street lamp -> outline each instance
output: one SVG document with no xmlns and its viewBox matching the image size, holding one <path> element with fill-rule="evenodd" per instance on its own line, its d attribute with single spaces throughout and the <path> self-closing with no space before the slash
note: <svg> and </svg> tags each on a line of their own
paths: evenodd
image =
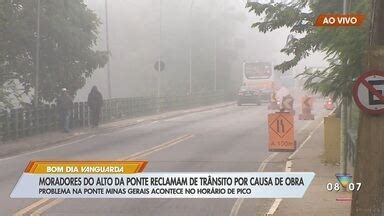
<svg viewBox="0 0 384 216">
<path fill-rule="evenodd" d="M 38 105 L 39 99 L 39 81 L 40 63 L 40 17 L 41 9 L 40 0 L 37 0 L 37 27 L 36 46 L 36 50 L 35 69 L 35 81 L 34 96 L 34 100 L 33 102 L 35 107 L 39 106 Z"/>
<path fill-rule="evenodd" d="M 188 94 L 191 95 L 192 93 L 192 37 L 191 39 L 192 31 L 192 12 L 194 1 L 195 0 L 191 0 L 190 10 L 189 17 L 189 53 L 188 51 L 189 55 L 189 89 Z"/>
<path fill-rule="evenodd" d="M 217 88 L 217 21 L 217 9 L 216 7 L 214 14 L 215 25 L 214 28 L 214 92 L 216 92 Z"/>
<path fill-rule="evenodd" d="M 108 2 L 109 1 L 105 0 L 105 15 L 106 33 L 106 46 L 107 52 L 110 58 L 110 54 L 109 37 L 109 25 L 108 8 Z M 110 59 L 109 57 L 107 64 L 107 83 L 108 93 L 108 97 L 110 100 L 112 96 L 111 89 L 111 80 L 110 63 Z"/>
<path fill-rule="evenodd" d="M 159 55 L 158 60 L 159 64 L 158 69 L 157 89 L 157 98 L 159 98 L 161 94 L 160 95 L 161 85 L 161 67 L 160 65 L 162 61 L 162 0 L 159 0 Z"/>
<path fill-rule="evenodd" d="M 217 20 L 217 9 L 222 9 L 224 4 L 221 4 L 221 8 L 216 8 L 214 12 L 214 24 L 215 22 L 214 31 L 214 91 L 217 91 L 217 23 L 218 25 Z"/>
</svg>

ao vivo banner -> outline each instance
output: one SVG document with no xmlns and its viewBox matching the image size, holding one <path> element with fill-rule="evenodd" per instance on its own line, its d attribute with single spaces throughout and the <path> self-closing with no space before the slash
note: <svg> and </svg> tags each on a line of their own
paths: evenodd
<svg viewBox="0 0 384 216">
<path fill-rule="evenodd" d="M 142 172 L 147 163 L 146 161 L 34 161 L 29 164 L 10 195 L 11 198 L 301 198 L 309 186 L 315 175 L 313 172 L 191 172 Z"/>
<path fill-rule="evenodd" d="M 364 15 L 358 14 L 341 15 L 339 14 L 323 14 L 318 17 L 315 23 L 315 26 L 322 27 L 328 27 L 326 26 L 333 27 L 337 27 L 342 26 L 347 27 L 360 26 L 363 24 L 365 17 Z"/>
</svg>

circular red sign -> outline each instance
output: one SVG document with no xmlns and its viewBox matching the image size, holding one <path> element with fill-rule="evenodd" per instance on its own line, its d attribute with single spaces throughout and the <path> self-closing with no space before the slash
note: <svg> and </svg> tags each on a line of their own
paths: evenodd
<svg viewBox="0 0 384 216">
<path fill-rule="evenodd" d="M 353 97 L 356 104 L 362 111 L 371 114 L 384 114 L 384 71 L 375 70 L 371 70 L 364 73 L 355 81 L 353 88 Z M 383 86 L 383 89 L 377 89 L 376 85 L 377 86 Z"/>
</svg>

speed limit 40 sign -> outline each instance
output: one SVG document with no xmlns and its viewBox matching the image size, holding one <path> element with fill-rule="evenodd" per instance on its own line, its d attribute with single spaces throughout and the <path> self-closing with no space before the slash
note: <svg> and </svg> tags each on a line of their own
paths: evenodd
<svg viewBox="0 0 384 216">
<path fill-rule="evenodd" d="M 356 81 L 353 87 L 353 97 L 358 107 L 363 111 L 370 114 L 384 114 L 384 71 L 380 71 L 372 70 L 374 71 L 369 71 L 362 74 Z"/>
</svg>

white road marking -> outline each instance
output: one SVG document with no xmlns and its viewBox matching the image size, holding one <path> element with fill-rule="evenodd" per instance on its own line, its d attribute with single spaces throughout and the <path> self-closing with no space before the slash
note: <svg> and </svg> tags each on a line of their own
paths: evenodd
<svg viewBox="0 0 384 216">
<path fill-rule="evenodd" d="M 299 129 L 298 133 L 302 133 L 312 122 L 308 122 L 300 129 Z"/>
<path fill-rule="evenodd" d="M 301 149 L 312 137 L 315 131 L 317 131 L 317 129 L 324 123 L 323 119 L 315 128 L 316 129 L 312 130 L 308 136 L 299 147 L 299 148 L 296 149 L 288 158 L 288 160 L 292 160 L 292 159 Z"/>
<path fill-rule="evenodd" d="M 277 198 L 279 199 L 275 199 L 271 207 L 267 213 L 266 215 L 268 216 L 273 215 L 279 206 L 282 200 L 281 198 Z"/>
<path fill-rule="evenodd" d="M 292 164 L 293 166 L 292 160 L 291 162 L 290 160 L 286 162 L 285 172 L 291 172 Z"/>
<path fill-rule="evenodd" d="M 240 198 L 238 199 L 237 199 L 232 208 L 230 214 L 230 216 L 237 216 L 241 206 L 244 200 L 244 198 Z M 257 171 L 259 172 L 263 172 L 269 161 L 273 159 L 274 157 L 278 155 L 278 153 L 276 152 L 270 155 L 262 162 Z"/>
<path fill-rule="evenodd" d="M 66 146 L 81 142 L 94 137 L 98 135 L 93 134 L 93 135 L 88 136 L 81 139 L 77 140 L 67 143 L 59 144 L 54 146 L 41 149 L 23 153 L 16 155 L 8 157 L 0 158 L 0 162 L 9 160 L 29 155 L 54 149 L 60 148 Z M 224 105 L 210 108 L 209 110 L 204 110 L 204 109 L 196 111 L 195 111 L 185 110 L 191 114 L 207 111 L 221 109 L 229 107 L 235 103 L 229 103 L 226 105 Z M 143 125 L 142 126 L 147 126 L 149 124 L 156 123 L 158 123 L 160 119 L 150 119 L 152 118 L 147 119 L 143 118 L 145 119 L 139 119 L 133 122 L 140 123 L 147 121 L 151 121 L 147 124 Z M 172 116 L 162 115 L 160 116 L 163 118 L 173 118 Z M 133 128 L 134 125 L 128 125 L 125 127 Z M 112 133 L 119 132 L 123 130 L 119 130 L 117 131 L 110 132 Z M 140 127 L 141 125 L 139 125 L 134 128 Z M 179 117 L 181 116 L 175 116 L 175 118 Z"/>
<path fill-rule="evenodd" d="M 315 131 L 317 131 L 320 126 L 325 122 L 321 120 L 320 124 L 317 125 L 315 129 L 311 131 L 311 132 L 308 136 L 298 148 L 288 157 L 288 161 L 286 163 L 285 172 L 291 172 L 293 162 L 292 161 L 293 158 L 300 150 L 312 137 Z M 266 214 L 267 216 L 271 216 L 275 213 L 279 206 L 282 201 L 281 197 L 277 199 L 275 199 L 271 207 L 267 213 Z"/>
<path fill-rule="evenodd" d="M 187 134 L 182 136 L 181 136 L 161 144 L 153 147 L 130 155 L 116 160 L 132 160 L 140 158 L 162 150 L 170 147 L 179 143 L 187 140 L 194 137 L 194 135 L 192 134 Z M 41 215 L 44 212 L 54 206 L 59 204 L 65 200 L 66 199 L 42 199 L 40 200 L 35 202 L 13 214 L 15 216 L 22 216 L 26 214 L 36 208 L 38 208 L 29 215 L 37 216 Z"/>
<path fill-rule="evenodd" d="M 49 147 L 42 149 L 37 150 L 29 152 L 22 153 L 17 155 L 3 158 L 0 159 L 0 162 L 3 161 L 9 160 L 25 156 L 41 152 L 48 151 L 54 149 L 60 148 L 63 147 L 77 143 L 87 140 L 96 136 L 97 135 L 91 135 L 86 137 L 85 137 L 81 139 L 76 140 L 71 142 L 57 145 Z"/>
<path fill-rule="evenodd" d="M 154 120 L 156 121 L 151 121 L 147 123 L 143 124 L 136 125 L 126 126 L 128 127 L 123 126 L 122 128 L 124 129 L 120 129 L 106 134 L 109 134 L 120 133 L 125 132 L 131 130 L 137 129 L 143 127 L 150 126 L 152 125 L 161 122 L 158 120 Z"/>
<path fill-rule="evenodd" d="M 53 200 L 54 201 L 47 203 L 49 204 L 44 205 L 31 214 L 30 216 L 39 216 L 44 212 L 50 208 L 62 202 L 64 200 L 62 199 L 57 199 Z"/>
<path fill-rule="evenodd" d="M 230 216 L 237 216 L 240 208 L 244 200 L 245 199 L 239 198 L 241 199 L 237 199 L 231 210 Z M 277 152 L 272 154 L 263 161 L 258 170 L 258 172 L 262 172 L 265 168 L 268 162 L 275 157 L 278 153 Z M 275 200 L 270 209 L 270 210 L 274 208 L 276 205 L 276 210 L 277 208 L 282 200 L 283 199 L 275 199 Z M 303 127 L 299 129 L 298 133 L 300 133 L 304 131 L 312 122 L 307 122 Z M 306 141 L 303 142 L 303 143 L 294 153 L 296 152 L 309 140 L 313 133 L 313 131 L 312 132 L 309 138 L 307 137 Z M 288 165 L 289 165 L 289 172 L 291 169 L 292 163 L 290 160 L 289 163 L 290 164 L 286 164 L 286 171 L 287 169 Z M 314 131 L 318 129 L 317 128 L 324 122 L 321 122 L 321 123 Z M 268 211 L 267 215 L 268 215 L 270 211 Z M 276 211 L 275 209 L 273 212 Z"/>
<path fill-rule="evenodd" d="M 14 216 L 22 216 L 33 209 L 51 200 L 47 198 L 34 202 L 33 204 L 32 204 L 26 207 L 14 214 Z"/>
</svg>

